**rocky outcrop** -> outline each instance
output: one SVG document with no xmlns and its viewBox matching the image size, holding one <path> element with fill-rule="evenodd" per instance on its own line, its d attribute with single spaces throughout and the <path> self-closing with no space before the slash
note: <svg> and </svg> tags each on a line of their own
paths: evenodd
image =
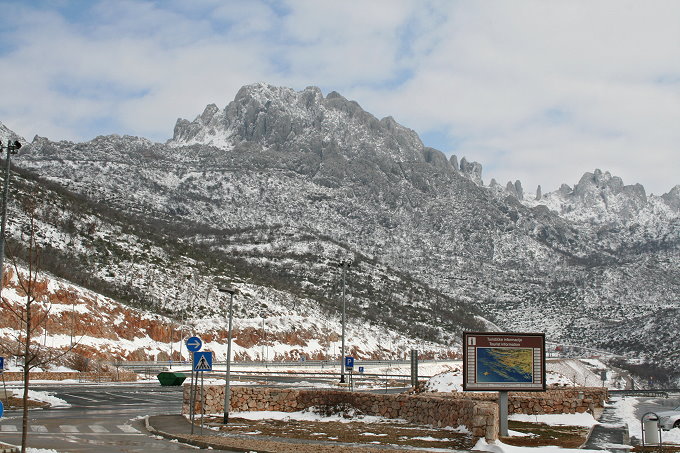
<svg viewBox="0 0 680 453">
<path fill-rule="evenodd" d="M 464 156 L 460 162 L 460 169 L 461 173 L 469 178 L 476 184 L 481 186 L 483 185 L 482 176 L 482 165 L 477 162 L 469 162 Z"/>
<path fill-rule="evenodd" d="M 672 188 L 669 192 L 661 196 L 661 197 L 668 206 L 676 212 L 680 213 L 680 185 L 676 185 L 676 186 Z"/>
</svg>

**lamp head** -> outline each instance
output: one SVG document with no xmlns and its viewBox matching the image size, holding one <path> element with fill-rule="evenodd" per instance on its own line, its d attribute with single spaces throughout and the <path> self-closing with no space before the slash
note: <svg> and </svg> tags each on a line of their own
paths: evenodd
<svg viewBox="0 0 680 453">
<path fill-rule="evenodd" d="M 228 293 L 231 295 L 233 295 L 237 293 L 237 291 L 235 288 L 227 286 L 222 286 L 217 288 L 219 292 Z"/>
<path fill-rule="evenodd" d="M 17 140 L 13 141 L 12 143 L 9 139 L 8 142 L 7 147 L 11 154 L 17 154 L 18 150 L 22 147 L 21 143 Z"/>
</svg>

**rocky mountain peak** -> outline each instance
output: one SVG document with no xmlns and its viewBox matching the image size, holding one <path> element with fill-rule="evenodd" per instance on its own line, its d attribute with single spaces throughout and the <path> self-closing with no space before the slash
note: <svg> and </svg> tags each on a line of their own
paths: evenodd
<svg viewBox="0 0 680 453">
<path fill-rule="evenodd" d="M 246 143 L 267 150 L 279 152 L 305 153 L 323 157 L 325 149 L 332 148 L 340 151 L 345 159 L 359 158 L 373 160 L 383 158 L 398 162 L 423 162 L 435 155 L 431 152 L 423 152 L 424 146 L 415 132 L 401 125 L 389 116 L 380 120 L 364 110 L 357 102 L 349 100 L 333 91 L 324 98 L 319 87 L 308 87 L 301 91 L 259 83 L 242 87 L 233 100 L 222 110 L 212 104 L 207 106 L 203 113 L 191 121 L 180 119 L 176 123 L 173 137 L 167 144 L 174 146 L 201 144 L 228 150 Z M 441 165 L 441 155 L 433 160 Z"/>
<path fill-rule="evenodd" d="M 483 185 L 482 177 L 482 165 L 476 161 L 470 162 L 464 157 L 460 160 L 460 169 L 461 173 L 469 178 L 478 185 L 481 186 Z"/>
<path fill-rule="evenodd" d="M 539 198 L 530 201 L 530 204 L 543 204 L 560 213 L 572 217 L 599 219 L 607 222 L 616 218 L 621 219 L 631 219 L 648 205 L 648 198 L 644 188 L 641 184 L 625 185 L 620 177 L 614 176 L 608 171 L 596 170 L 584 173 L 577 184 L 572 188 L 564 183 L 557 191 L 543 195 Z"/>
<path fill-rule="evenodd" d="M 520 181 L 516 179 L 515 184 L 509 181 L 506 185 L 506 191 L 515 198 L 519 200 L 524 200 L 524 191 Z"/>
<path fill-rule="evenodd" d="M 680 185 L 676 185 L 676 186 L 672 188 L 669 192 L 661 196 L 661 197 L 665 202 L 668 206 L 676 212 L 680 213 Z"/>
</svg>

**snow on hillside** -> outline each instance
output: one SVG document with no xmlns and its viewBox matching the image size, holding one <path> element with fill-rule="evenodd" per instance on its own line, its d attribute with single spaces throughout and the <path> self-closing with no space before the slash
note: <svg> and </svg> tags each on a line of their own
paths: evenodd
<svg viewBox="0 0 680 453">
<path fill-rule="evenodd" d="M 43 274 L 38 278 L 36 307 L 39 314 L 48 313 L 46 325 L 37 326 L 33 334 L 42 345 L 65 350 L 75 343 L 74 352 L 98 359 L 167 360 L 172 352 L 172 360 L 180 360 L 180 351 L 185 350 L 181 340 L 191 335 L 200 335 L 204 340 L 204 350 L 214 351 L 218 361 L 226 358 L 226 303 L 217 292 L 209 302 L 221 311 L 214 316 L 186 320 L 184 325 L 164 316 L 126 306 L 112 299 L 57 278 Z M 238 313 L 234 316 L 232 353 L 235 360 L 274 360 L 307 358 L 322 359 L 339 357 L 341 339 L 340 334 L 341 326 L 338 319 L 327 319 L 310 300 L 302 300 L 295 313 L 290 311 L 286 302 L 286 294 L 247 284 L 237 285 L 240 294 L 236 297 L 251 303 L 268 298 L 266 317 L 241 317 Z M 374 325 L 356 325 L 347 323 L 347 353 L 358 357 L 403 356 L 412 348 L 426 348 L 444 355 L 451 352 L 440 345 L 413 342 L 394 332 Z M 2 297 L 16 308 L 26 302 L 18 283 L 17 273 L 13 267 L 7 266 L 5 272 L 5 286 Z M 0 320 L 0 339 L 7 341 L 18 338 L 17 323 L 7 310 L 3 310 Z M 19 272 L 25 274 L 26 270 L 19 266 Z"/>
</svg>

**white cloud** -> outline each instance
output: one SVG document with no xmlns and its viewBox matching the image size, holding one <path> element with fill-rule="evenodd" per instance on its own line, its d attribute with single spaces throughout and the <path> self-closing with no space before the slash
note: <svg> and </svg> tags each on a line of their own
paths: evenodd
<svg viewBox="0 0 680 453">
<path fill-rule="evenodd" d="M 226 104 L 244 84 L 261 81 L 301 88 L 312 84 L 340 92 L 377 116 L 390 116 L 421 133 L 438 131 L 440 137 L 453 136 L 450 146 L 442 142 L 441 150 L 480 161 L 485 166 L 485 180 L 521 180 L 528 191 L 540 183 L 545 191 L 578 180 L 583 172 L 599 167 L 621 175 L 626 183 L 642 182 L 647 189 L 660 194 L 679 182 L 680 114 L 680 3 L 669 1 L 484 1 L 480 2 L 412 1 L 337 2 L 295 1 L 284 2 L 204 0 L 188 3 L 177 0 L 165 2 L 128 1 L 87 3 L 82 11 L 55 9 L 49 1 L 42 8 L 21 2 L 4 2 L 1 7 L 22 27 L 0 29 L 0 84 L 3 88 L 0 120 L 29 139 L 35 133 L 55 139 L 86 139 L 104 133 L 128 133 L 163 141 L 171 135 L 176 117 L 194 118 L 209 103 Z"/>
</svg>

